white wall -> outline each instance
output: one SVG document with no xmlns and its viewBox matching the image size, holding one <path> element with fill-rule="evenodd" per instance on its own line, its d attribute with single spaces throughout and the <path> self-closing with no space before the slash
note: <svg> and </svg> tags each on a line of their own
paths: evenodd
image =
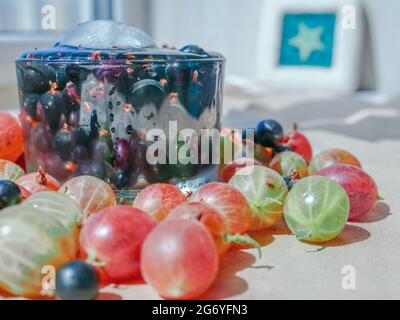
<svg viewBox="0 0 400 320">
<path fill-rule="evenodd" d="M 363 0 L 367 13 L 371 27 L 372 44 L 373 50 L 376 77 L 378 89 L 382 92 L 391 95 L 400 95 L 400 21 L 399 17 L 400 9 L 400 0 Z"/>
<path fill-rule="evenodd" d="M 190 43 L 197 43 L 208 49 L 212 49 L 223 53 L 227 59 L 227 73 L 252 78 L 255 74 L 255 64 L 254 53 L 258 27 L 260 20 L 260 9 L 264 1 L 280 1 L 278 0 L 159 0 L 152 0 L 152 16 L 151 33 L 158 44 L 166 43 L 178 46 Z M 375 85 L 383 93 L 394 95 L 400 95 L 400 34 L 400 21 L 399 17 L 400 7 L 400 0 L 359 0 L 364 4 L 371 29 L 374 71 L 376 78 Z M 371 84 L 364 79 L 363 83 Z M 370 69 L 366 74 L 371 75 Z M 324 0 L 313 0 L 317 2 Z M 368 63 L 367 68 L 372 64 Z"/>
<path fill-rule="evenodd" d="M 159 0 L 152 0 L 152 20 L 151 33 L 157 44 L 167 43 L 178 47 L 193 43 L 198 44 L 209 50 L 216 51 L 223 53 L 227 59 L 229 73 L 245 76 L 252 76 L 255 67 L 254 52 L 259 20 L 259 9 L 263 0 Z"/>
</svg>

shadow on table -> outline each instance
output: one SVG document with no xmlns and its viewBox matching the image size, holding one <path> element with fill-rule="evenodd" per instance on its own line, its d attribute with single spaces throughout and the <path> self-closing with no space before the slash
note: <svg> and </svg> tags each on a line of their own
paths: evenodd
<svg viewBox="0 0 400 320">
<path fill-rule="evenodd" d="M 217 278 L 209 290 L 198 299 L 223 299 L 238 295 L 244 292 L 248 289 L 248 284 L 244 279 L 236 275 L 239 271 L 250 267 L 256 260 L 256 259 L 253 255 L 243 251 L 237 250 L 233 250 L 228 252 L 221 262 Z"/>
<path fill-rule="evenodd" d="M 365 229 L 359 226 L 352 225 L 348 223 L 338 237 L 326 242 L 313 242 L 303 241 L 304 243 L 315 246 L 318 246 L 322 248 L 331 247 L 337 247 L 349 245 L 363 241 L 368 239 L 371 234 Z"/>
<path fill-rule="evenodd" d="M 390 208 L 387 204 L 381 201 L 380 201 L 372 211 L 365 215 L 357 218 L 351 221 L 351 222 L 360 223 L 370 223 L 377 222 L 383 220 L 389 216 L 390 214 L 391 216 Z"/>
<path fill-rule="evenodd" d="M 250 237 L 259 243 L 261 247 L 269 246 L 274 240 L 274 236 L 279 235 L 290 235 L 292 234 L 288 227 L 282 218 L 277 224 L 270 228 L 256 231 L 252 231 L 246 232 Z M 246 244 L 232 244 L 232 248 L 237 249 L 250 249 L 254 247 L 252 245 Z"/>
</svg>

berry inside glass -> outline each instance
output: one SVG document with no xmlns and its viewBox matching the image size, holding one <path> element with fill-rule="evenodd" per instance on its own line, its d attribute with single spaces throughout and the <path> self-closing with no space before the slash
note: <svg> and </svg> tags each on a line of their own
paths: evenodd
<svg viewBox="0 0 400 320">
<path fill-rule="evenodd" d="M 51 49 L 26 51 L 17 58 L 16 65 L 27 166 L 29 172 L 37 171 L 40 166 L 62 183 L 77 175 L 93 175 L 106 181 L 116 190 L 137 191 L 154 182 L 169 182 L 189 191 L 217 178 L 217 168 L 216 164 L 202 163 L 199 149 L 198 163 L 181 163 L 179 157 L 175 162 L 175 158 L 189 143 L 192 150 L 201 146 L 201 129 L 220 129 L 224 67 L 224 58 L 220 54 L 208 52 L 194 45 L 189 45 L 179 50 L 157 47 L 145 33 L 138 29 L 109 21 L 93 21 L 80 25 Z M 147 159 L 150 148 L 160 139 L 166 142 L 166 150 L 159 149 L 153 154 L 158 160 L 166 159 L 155 163 Z M 190 129 L 197 134 L 196 138 L 183 141 L 180 132 L 184 129 Z M 217 146 L 211 145 L 213 153 Z"/>
</svg>

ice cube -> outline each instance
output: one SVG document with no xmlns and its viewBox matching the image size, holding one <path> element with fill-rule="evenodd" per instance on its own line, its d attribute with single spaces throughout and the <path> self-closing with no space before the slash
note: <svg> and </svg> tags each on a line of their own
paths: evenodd
<svg viewBox="0 0 400 320">
<path fill-rule="evenodd" d="M 63 38 L 63 40 L 57 45 L 62 46 L 68 46 L 85 48 L 90 49 L 111 49 L 115 48 L 126 49 L 139 49 L 152 48 L 156 47 L 152 39 L 143 31 L 135 27 L 109 20 L 95 20 L 80 24 Z"/>
</svg>

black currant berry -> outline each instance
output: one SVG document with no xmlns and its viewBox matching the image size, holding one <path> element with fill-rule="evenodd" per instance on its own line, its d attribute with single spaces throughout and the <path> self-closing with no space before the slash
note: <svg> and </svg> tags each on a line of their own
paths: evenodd
<svg viewBox="0 0 400 320">
<path fill-rule="evenodd" d="M 60 156 L 64 161 L 70 159 L 72 155 L 72 151 L 74 150 L 75 146 L 75 141 L 73 132 L 69 129 L 67 125 L 65 127 L 57 132 L 54 137 L 54 141 L 53 143 L 54 149 Z"/>
<path fill-rule="evenodd" d="M 283 135 L 283 129 L 281 125 L 277 121 L 270 119 L 264 120 L 259 122 L 256 127 L 255 132 L 255 138 L 256 142 L 266 147 L 274 147 L 278 146 L 281 139 Z"/>
<path fill-rule="evenodd" d="M 22 105 L 23 107 L 26 111 L 29 116 L 34 120 L 38 119 L 37 118 L 37 103 L 41 95 L 28 93 L 29 94 L 24 94 L 22 97 Z"/>
<path fill-rule="evenodd" d="M 170 63 L 166 66 L 165 71 L 166 78 L 170 87 L 174 91 L 176 87 L 186 86 L 190 83 L 191 79 L 191 69 L 189 65 L 187 64 L 188 63 L 175 61 Z"/>
<path fill-rule="evenodd" d="M 44 117 L 47 122 L 49 126 L 53 131 L 57 131 L 59 128 L 61 115 L 65 113 L 65 107 L 63 97 L 61 93 L 55 93 L 50 92 L 43 94 L 39 100 L 41 110 L 39 111 L 43 112 Z"/>
<path fill-rule="evenodd" d="M 18 186 L 13 182 L 9 180 L 0 180 L 0 210 L 6 207 L 10 206 L 15 205 L 21 202 L 22 198 L 21 196 L 21 192 Z"/>
<path fill-rule="evenodd" d="M 18 85 L 20 90 L 25 93 L 29 93 L 42 94 L 50 90 L 50 82 L 56 82 L 56 75 L 54 69 L 49 66 L 45 64 L 31 64 L 23 67 L 19 66 L 17 67 L 17 71 Z"/>
<path fill-rule="evenodd" d="M 74 261 L 65 265 L 60 269 L 58 271 L 56 277 L 56 294 L 59 299 L 66 300 L 94 300 L 97 296 L 99 285 L 98 277 L 95 269 L 91 266 L 82 261 Z"/>
</svg>

